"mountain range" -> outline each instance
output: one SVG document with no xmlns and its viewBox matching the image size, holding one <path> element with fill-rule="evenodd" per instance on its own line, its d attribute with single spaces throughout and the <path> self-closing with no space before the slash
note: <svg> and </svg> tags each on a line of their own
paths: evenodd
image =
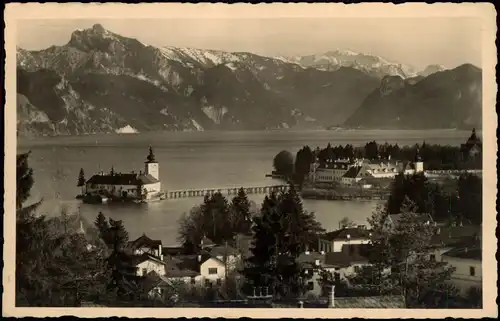
<svg viewBox="0 0 500 321">
<path fill-rule="evenodd" d="M 324 128 L 329 126 L 378 127 L 371 118 L 375 108 L 388 119 L 401 118 L 399 122 L 387 121 L 381 126 L 414 127 L 414 119 L 405 120 L 411 113 L 406 110 L 420 104 L 441 109 L 444 119 L 437 123 L 445 128 L 472 124 L 476 126 L 479 120 L 465 110 L 481 110 L 481 102 L 477 95 L 481 90 L 481 70 L 468 64 L 452 70 L 445 70 L 439 66 L 430 66 L 420 73 L 409 67 L 374 56 L 344 51 L 333 51 L 320 55 L 297 57 L 267 57 L 245 52 L 229 52 L 201 49 L 151 46 L 109 31 L 98 24 L 91 28 L 73 31 L 69 43 L 37 51 L 17 49 L 17 126 L 19 135 L 46 135 L 83 134 L 107 132 L 136 132 L 158 130 L 194 131 L 220 129 L 249 130 L 263 130 L 285 128 Z M 449 121 L 445 120 L 451 109 L 459 109 Z M 426 121 L 416 123 L 426 127 Z M 403 103 L 405 108 L 394 107 Z"/>
</svg>

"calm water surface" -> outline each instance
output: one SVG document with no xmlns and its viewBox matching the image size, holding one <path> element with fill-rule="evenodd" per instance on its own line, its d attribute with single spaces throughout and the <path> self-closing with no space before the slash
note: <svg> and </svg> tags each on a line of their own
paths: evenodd
<svg viewBox="0 0 500 321">
<path fill-rule="evenodd" d="M 177 199 L 143 205 L 96 205 L 82 204 L 73 198 L 80 192 L 76 185 L 79 169 L 84 168 L 87 178 L 100 170 L 108 171 L 113 165 L 116 172 L 142 171 L 149 144 L 153 146 L 159 166 L 163 190 L 190 188 L 215 188 L 265 185 L 279 183 L 264 176 L 272 170 L 272 159 L 280 151 L 284 149 L 294 153 L 306 144 L 312 147 L 343 144 L 363 145 L 370 140 L 406 145 L 420 143 L 424 140 L 428 143 L 458 145 L 464 142 L 471 133 L 467 131 L 439 130 L 415 131 L 394 131 L 374 130 L 370 131 L 279 131 L 257 132 L 166 132 L 131 135 L 97 135 L 23 139 L 18 140 L 19 152 L 31 150 L 30 164 L 34 170 L 35 184 L 32 193 L 32 201 L 44 197 L 44 203 L 40 210 L 48 214 L 58 213 L 58 208 L 64 204 L 74 211 L 79 207 L 84 218 L 92 222 L 99 211 L 110 217 L 123 220 L 132 239 L 146 232 L 150 237 L 160 239 L 166 244 L 176 244 L 178 220 L 182 214 L 201 202 L 202 198 Z M 314 200 L 304 200 L 305 209 L 314 212 L 326 230 L 337 229 L 339 220 L 346 216 L 356 223 L 363 224 L 376 206 L 376 202 L 338 202 Z M 260 206 L 264 195 L 251 195 L 250 199 Z"/>
</svg>

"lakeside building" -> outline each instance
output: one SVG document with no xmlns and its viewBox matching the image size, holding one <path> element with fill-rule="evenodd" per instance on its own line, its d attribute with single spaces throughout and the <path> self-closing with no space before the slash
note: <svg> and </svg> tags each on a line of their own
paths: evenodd
<svg viewBox="0 0 500 321">
<path fill-rule="evenodd" d="M 461 144 L 461 152 L 462 160 L 465 161 L 473 161 L 479 159 L 481 159 L 482 153 L 482 143 L 481 139 L 476 135 L 475 127 L 472 131 L 471 135 L 468 139 L 465 144 Z"/>
<path fill-rule="evenodd" d="M 313 183 L 338 183 L 344 185 L 354 185 L 358 184 L 364 179 L 370 179 L 393 178 L 399 174 L 411 175 L 417 173 L 424 172 L 424 163 L 420 155 L 418 148 L 413 162 L 391 161 L 390 157 L 386 160 L 348 159 L 329 161 L 322 163 L 317 161 L 310 165 L 309 180 Z"/>
<path fill-rule="evenodd" d="M 159 163 L 155 160 L 155 156 L 151 147 L 145 163 L 144 172 L 135 173 L 135 171 L 128 173 L 116 173 L 113 167 L 108 174 L 101 172 L 88 179 L 85 184 L 85 193 L 88 195 L 100 195 L 125 199 L 142 199 L 149 200 L 158 196 L 161 192 L 161 182 L 159 179 Z"/>
</svg>

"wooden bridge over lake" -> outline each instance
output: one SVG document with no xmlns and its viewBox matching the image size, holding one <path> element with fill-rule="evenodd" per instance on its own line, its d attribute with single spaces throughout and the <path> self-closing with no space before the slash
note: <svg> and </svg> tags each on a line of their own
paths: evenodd
<svg viewBox="0 0 500 321">
<path fill-rule="evenodd" d="M 175 190 L 171 190 L 164 192 L 165 199 L 172 199 L 194 197 L 203 197 L 206 195 L 210 196 L 216 193 L 220 193 L 226 196 L 237 195 L 239 190 L 243 188 L 246 194 L 267 194 L 273 192 L 285 192 L 289 190 L 289 185 L 270 185 L 269 186 L 243 187 L 219 188 L 209 188 L 191 189 Z"/>
</svg>

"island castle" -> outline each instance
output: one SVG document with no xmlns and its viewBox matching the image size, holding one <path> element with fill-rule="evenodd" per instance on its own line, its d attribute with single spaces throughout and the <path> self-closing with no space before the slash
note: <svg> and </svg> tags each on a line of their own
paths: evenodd
<svg viewBox="0 0 500 321">
<path fill-rule="evenodd" d="M 101 172 L 88 179 L 85 184 L 85 194 L 90 195 L 96 195 L 114 198 L 144 200 L 149 200 L 160 196 L 161 192 L 161 182 L 159 178 L 159 164 L 155 158 L 152 147 L 150 147 L 145 165 L 144 172 L 140 171 L 138 174 L 133 171 L 129 173 L 116 173 L 113 167 L 108 174 Z"/>
</svg>

